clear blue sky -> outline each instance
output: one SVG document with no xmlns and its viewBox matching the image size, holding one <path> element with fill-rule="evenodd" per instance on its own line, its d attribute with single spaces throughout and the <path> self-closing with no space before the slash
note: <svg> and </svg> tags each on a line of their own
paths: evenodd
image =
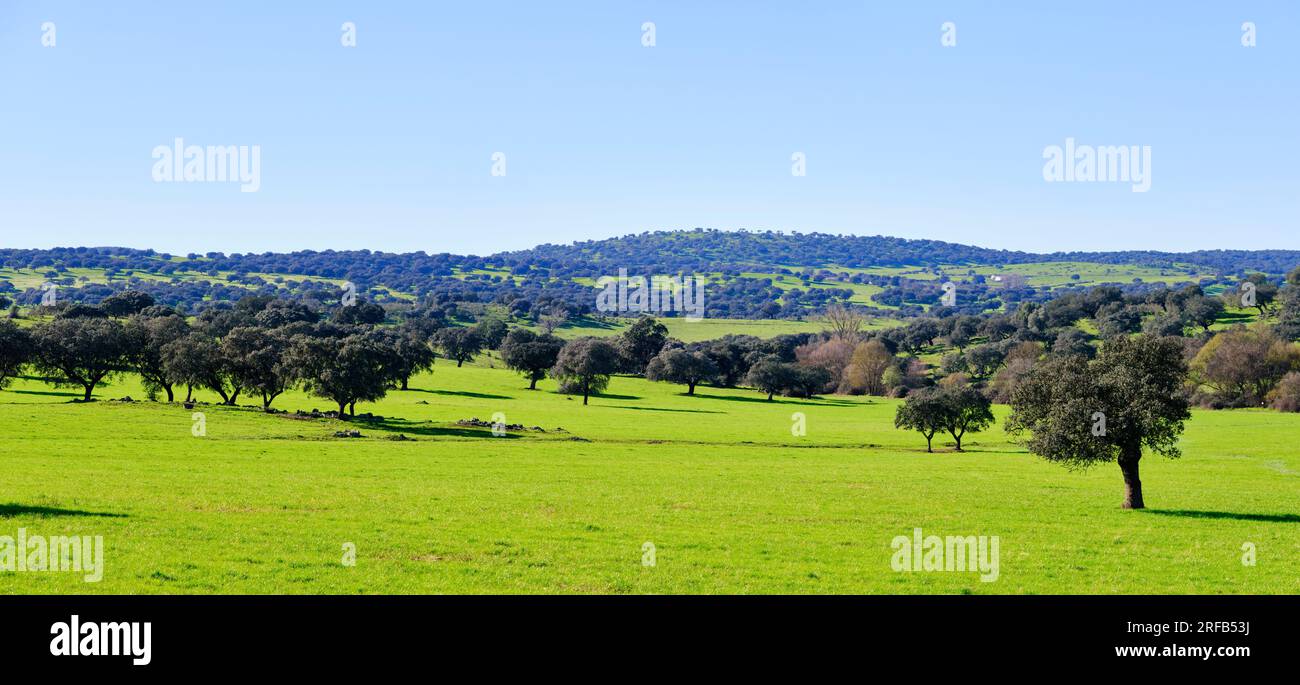
<svg viewBox="0 0 1300 685">
<path fill-rule="evenodd" d="M 511 2 L 30 2 L 7 0 L 0 11 L 0 247 L 119 245 L 177 252 L 343 249 L 477 253 L 661 229 L 715 227 L 896 235 L 1033 251 L 1300 247 L 1300 2 L 1274 2 L 828 2 L 675 1 Z M 178 136 L 195 145 L 261 145 L 261 191 L 241 194 L 235 184 L 155 184 L 151 151 Z M 1042 150 L 1069 137 L 1083 144 L 1152 146 L 1152 190 L 1133 194 L 1127 184 L 1045 183 Z M 957 25 L 957 47 L 940 46 L 940 25 L 949 20 Z M 1242 22 L 1256 22 L 1258 46 L 1241 47 Z M 357 48 L 340 46 L 344 21 L 357 24 Z M 491 154 L 507 155 L 507 177 L 491 177 Z M 790 175 L 793 152 L 807 154 L 807 176 Z M 56 23 L 56 47 L 40 45 L 45 21 Z M 656 24 L 656 47 L 643 48 L 641 25 Z"/>
</svg>

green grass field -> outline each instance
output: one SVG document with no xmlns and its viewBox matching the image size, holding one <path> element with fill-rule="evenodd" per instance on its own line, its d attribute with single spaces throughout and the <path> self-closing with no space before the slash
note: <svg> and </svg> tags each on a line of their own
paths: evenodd
<svg viewBox="0 0 1300 685">
<path fill-rule="evenodd" d="M 816 320 L 758 319 L 739 319 L 703 318 L 695 321 L 676 317 L 665 317 L 656 319 L 667 327 L 670 336 L 688 343 L 720 338 L 728 334 L 751 335 L 766 339 L 785 334 L 808 333 L 819 333 L 826 329 L 826 325 Z M 555 334 L 566 339 L 584 336 L 608 337 L 620 334 L 636 320 L 631 318 L 600 320 L 585 318 L 575 320 L 556 329 Z M 903 320 L 881 317 L 867 320 L 862 329 L 873 330 L 903 325 Z"/>
<path fill-rule="evenodd" d="M 1000 267 L 986 265 L 966 266 L 956 265 L 945 268 L 950 276 L 961 277 L 971 271 L 990 277 L 997 275 L 1015 274 L 1024 277 L 1027 286 L 1053 288 L 1065 286 L 1093 286 L 1105 283 L 1131 283 L 1135 278 L 1150 283 L 1163 283 L 1170 286 L 1181 283 L 1194 283 L 1205 277 L 1211 277 L 1215 274 L 1208 271 L 1200 271 L 1189 265 L 1180 265 L 1172 270 L 1125 264 L 1102 264 L 1086 262 L 1037 262 L 1035 263 L 1011 264 Z"/>
<path fill-rule="evenodd" d="M 891 427 L 895 401 L 869 397 L 766 401 L 754 391 L 702 388 L 690 398 L 677 386 L 619 377 L 587 407 L 543 382 L 537 392 L 487 358 L 461 369 L 444 363 L 380 403 L 357 408 L 386 416 L 382 424 L 266 415 L 254 409 L 203 406 L 207 436 L 193 437 L 191 412 L 178 405 L 107 400 L 143 394 L 130 378 L 101 389 L 94 404 L 73 403 L 73 392 L 22 379 L 0 395 L 0 535 L 103 535 L 106 550 L 103 581 L 85 584 L 78 573 L 0 573 L 0 593 L 1291 593 L 1300 592 L 1300 416 L 1261 411 L 1196 412 L 1183 441 L 1185 456 L 1176 462 L 1149 456 L 1142 464 L 1148 511 L 1121 511 L 1121 475 L 1113 465 L 1078 474 L 1047 463 L 1009 443 L 1000 428 L 967 439 L 968 452 L 925 454 L 923 438 Z M 927 534 L 999 536 L 1000 576 L 988 584 L 972 572 L 894 572 L 890 540 L 918 526 Z M 545 428 L 499 437 L 454 423 L 467 417 L 489 420 L 500 411 L 509 422 Z M 295 393 L 276 401 L 281 409 L 328 409 L 328 402 Z M 795 412 L 806 415 L 807 436 L 791 435 Z M 1240 562 L 1245 542 L 1257 546 L 1257 565 Z M 356 545 L 356 566 L 341 564 L 345 542 Z M 332 438 L 341 427 L 360 428 L 361 439 Z M 655 545 L 656 565 L 643 566 L 643 544 Z"/>
</svg>

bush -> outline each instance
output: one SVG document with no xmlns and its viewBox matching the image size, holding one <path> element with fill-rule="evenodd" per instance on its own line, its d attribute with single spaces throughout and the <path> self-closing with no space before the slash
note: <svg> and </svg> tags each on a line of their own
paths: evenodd
<svg viewBox="0 0 1300 685">
<path fill-rule="evenodd" d="M 823 387 L 818 388 L 816 392 L 834 392 L 840 387 L 847 367 L 851 364 L 855 351 L 855 344 L 840 338 L 833 338 L 825 341 L 813 342 L 796 349 L 796 358 L 801 366 L 810 367 L 817 367 L 825 370 L 827 380 Z"/>
<path fill-rule="evenodd" d="M 1268 396 L 1269 406 L 1273 409 L 1285 412 L 1300 412 L 1300 372 L 1293 371 L 1286 374 Z"/>
<path fill-rule="evenodd" d="M 881 340 L 872 340 L 860 344 L 855 348 L 849 365 L 845 370 L 840 385 L 840 393 L 857 394 L 884 395 L 887 391 L 885 376 L 891 368 L 896 368 L 895 359 Z"/>
</svg>

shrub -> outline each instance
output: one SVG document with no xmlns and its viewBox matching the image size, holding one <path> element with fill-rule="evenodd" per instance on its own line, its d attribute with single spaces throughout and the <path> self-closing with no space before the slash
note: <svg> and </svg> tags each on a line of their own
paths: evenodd
<svg viewBox="0 0 1300 685">
<path fill-rule="evenodd" d="M 1275 410 L 1287 412 L 1300 412 L 1300 372 L 1293 371 L 1286 374 L 1268 396 L 1269 406 Z"/>
</svg>

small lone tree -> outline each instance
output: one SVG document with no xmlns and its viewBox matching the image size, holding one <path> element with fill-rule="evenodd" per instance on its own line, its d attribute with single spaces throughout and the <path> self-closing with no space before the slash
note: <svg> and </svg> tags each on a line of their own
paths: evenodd
<svg viewBox="0 0 1300 685">
<path fill-rule="evenodd" d="M 767 398 L 770 402 L 776 393 L 782 392 L 791 386 L 796 370 L 794 365 L 782 362 L 776 359 L 767 359 L 754 364 L 750 369 L 746 377 L 746 383 L 751 387 L 767 394 Z"/>
<path fill-rule="evenodd" d="M 456 361 L 458 369 L 466 361 L 472 361 L 474 357 L 482 351 L 484 342 L 478 331 L 470 328 L 445 328 L 439 330 L 435 335 L 435 340 L 448 358 Z"/>
<path fill-rule="evenodd" d="M 515 328 L 508 333 L 500 349 L 503 362 L 510 368 L 520 373 L 530 381 L 529 390 L 535 390 L 537 382 L 544 378 L 548 370 L 555 365 L 564 343 L 560 338 L 546 333 L 539 335 L 527 329 Z"/>
<path fill-rule="evenodd" d="M 615 373 L 619 368 L 620 358 L 617 348 L 608 341 L 592 337 L 585 337 L 575 339 L 567 343 L 560 352 L 555 365 L 551 371 L 552 376 L 561 381 L 561 392 L 579 393 L 583 394 L 583 404 L 587 406 L 589 394 L 601 392 L 607 386 L 611 374 Z"/>
<path fill-rule="evenodd" d="M 711 380 L 718 375 L 718 367 L 710 357 L 699 351 L 690 351 L 680 348 L 673 348 L 662 352 L 651 360 L 646 367 L 646 378 L 651 381 L 665 381 L 684 384 L 688 387 L 687 395 L 693 395 L 697 384 Z"/>
<path fill-rule="evenodd" d="M 995 420 L 991 410 L 991 402 L 985 395 L 976 389 L 967 385 L 941 388 L 940 395 L 947 405 L 946 415 L 943 420 L 943 427 L 953 438 L 956 444 L 956 451 L 962 452 L 962 438 L 967 433 L 977 433 L 992 425 Z"/>
<path fill-rule="evenodd" d="M 1176 443 L 1190 414 L 1187 402 L 1179 392 L 1188 374 L 1181 343 L 1176 339 L 1143 335 L 1133 338 L 1116 337 L 1106 342 L 1096 360 L 1076 356 L 1049 359 L 1035 367 L 1015 389 L 1010 400 L 1013 411 L 1005 426 L 1035 454 L 1070 468 L 1085 468 L 1096 463 L 1117 461 L 1125 482 L 1124 509 L 1141 509 L 1144 502 L 1138 466 L 1144 447 L 1172 459 L 1181 455 Z"/>
<path fill-rule="evenodd" d="M 935 434 L 945 429 L 948 424 L 949 404 L 940 388 L 925 388 L 909 394 L 903 404 L 898 406 L 894 422 L 896 428 L 919 431 L 927 439 L 927 452 L 933 453 L 932 439 Z"/>
</svg>

